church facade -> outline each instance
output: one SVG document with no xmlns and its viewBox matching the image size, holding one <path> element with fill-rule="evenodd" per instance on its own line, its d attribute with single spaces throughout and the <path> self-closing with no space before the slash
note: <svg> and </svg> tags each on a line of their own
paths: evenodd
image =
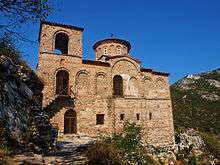
<svg viewBox="0 0 220 165">
<path fill-rule="evenodd" d="M 174 132 L 171 100 L 168 79 L 169 73 L 155 71 L 151 69 L 143 68 L 139 60 L 132 57 L 129 53 L 131 46 L 129 42 L 121 39 L 113 38 L 106 39 L 96 42 L 93 46 L 96 58 L 94 61 L 82 59 L 83 55 L 82 35 L 84 29 L 79 27 L 50 22 L 41 22 L 39 37 L 39 48 L 37 73 L 44 84 L 42 106 L 48 112 L 51 123 L 58 129 L 59 134 L 83 134 L 91 136 L 104 135 L 110 135 L 122 131 L 125 121 L 133 122 L 141 126 L 143 139 L 149 143 L 156 146 L 169 145 L 174 143 Z"/>
</svg>

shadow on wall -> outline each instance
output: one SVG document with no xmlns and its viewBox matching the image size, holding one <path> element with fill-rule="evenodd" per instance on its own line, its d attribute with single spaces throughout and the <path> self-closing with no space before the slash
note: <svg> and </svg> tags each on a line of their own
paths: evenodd
<svg viewBox="0 0 220 165">
<path fill-rule="evenodd" d="M 62 108 L 66 107 L 70 107 L 74 108 L 75 107 L 74 103 L 74 99 L 69 96 L 57 96 L 49 105 L 44 108 L 44 111 L 48 114 L 49 118 L 51 118 L 55 116 Z"/>
</svg>

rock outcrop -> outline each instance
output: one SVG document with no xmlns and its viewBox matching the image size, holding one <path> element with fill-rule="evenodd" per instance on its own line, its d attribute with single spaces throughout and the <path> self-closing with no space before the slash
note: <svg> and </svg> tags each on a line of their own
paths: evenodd
<svg viewBox="0 0 220 165">
<path fill-rule="evenodd" d="M 41 92 L 43 88 L 43 85 L 36 75 L 24 62 L 20 61 L 16 61 L 4 55 L 0 55 L 0 119 L 2 127 L 4 127 L 5 134 L 1 136 L 3 142 L 3 136 L 7 136 L 4 142 L 7 143 L 11 140 L 22 146 L 28 146 L 39 151 L 41 147 L 42 148 L 47 147 L 51 140 L 51 135 L 50 131 L 52 128 L 49 122 L 48 117 L 45 113 L 42 112 L 41 104 L 42 96 Z"/>
</svg>

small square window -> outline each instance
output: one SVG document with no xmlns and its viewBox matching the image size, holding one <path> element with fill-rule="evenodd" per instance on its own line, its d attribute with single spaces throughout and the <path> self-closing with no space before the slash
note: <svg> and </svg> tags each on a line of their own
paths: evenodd
<svg viewBox="0 0 220 165">
<path fill-rule="evenodd" d="M 120 114 L 120 120 L 124 120 L 124 114 Z"/>
<path fill-rule="evenodd" d="M 140 120 L 140 114 L 138 112 L 136 115 L 137 120 Z"/>
<path fill-rule="evenodd" d="M 103 125 L 104 123 L 104 114 L 97 114 L 96 117 L 96 125 Z"/>
</svg>

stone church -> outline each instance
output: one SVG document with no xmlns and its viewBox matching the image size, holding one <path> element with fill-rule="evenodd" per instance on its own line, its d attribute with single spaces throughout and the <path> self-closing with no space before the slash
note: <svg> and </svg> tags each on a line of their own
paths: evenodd
<svg viewBox="0 0 220 165">
<path fill-rule="evenodd" d="M 83 59 L 83 49 L 82 40 L 83 28 L 51 22 L 41 22 L 39 37 L 39 49 L 37 73 L 44 84 L 43 95 L 43 108 L 48 112 L 51 122 L 58 130 L 59 134 L 80 134 L 92 136 L 103 135 L 108 135 L 122 131 L 123 125 L 126 121 L 133 122 L 139 125 L 143 128 L 142 133 L 144 140 L 151 144 L 158 146 L 165 145 L 169 145 L 174 143 L 174 133 L 172 109 L 168 79 L 169 74 L 164 72 L 160 72 L 147 68 L 143 68 L 140 61 L 129 54 L 132 45 L 128 41 L 116 38 L 111 38 L 100 40 L 93 45 L 95 56 L 95 60 L 87 60 Z"/>
</svg>

